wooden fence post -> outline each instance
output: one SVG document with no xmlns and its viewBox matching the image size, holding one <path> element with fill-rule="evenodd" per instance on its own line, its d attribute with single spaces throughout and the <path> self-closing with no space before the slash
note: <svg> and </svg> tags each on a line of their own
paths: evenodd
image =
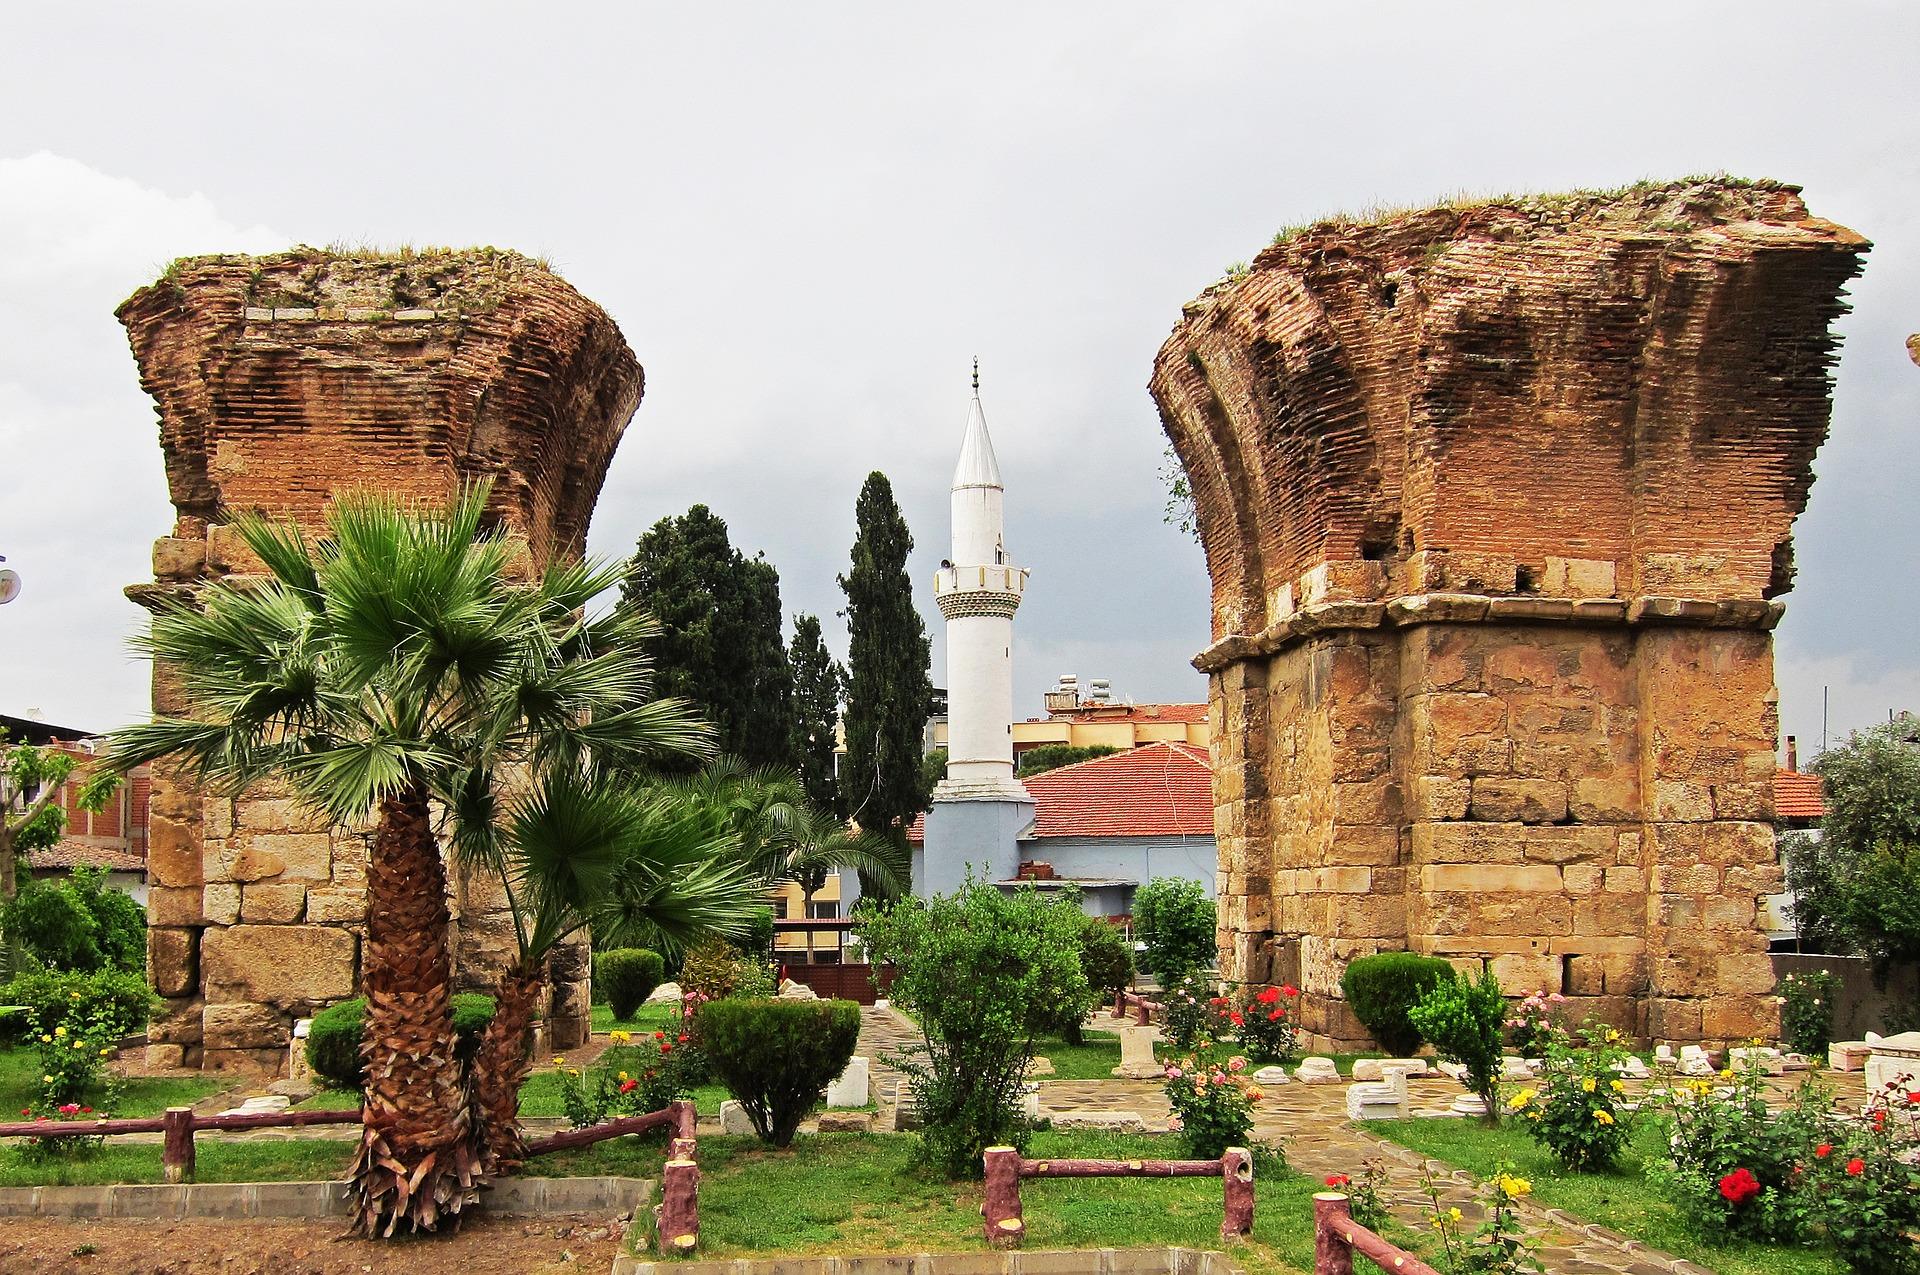
<svg viewBox="0 0 1920 1275">
<path fill-rule="evenodd" d="M 1246 1148 L 1228 1147 L 1221 1158 L 1224 1200 L 1221 1233 L 1223 1240 L 1251 1235 L 1254 1217 L 1255 1194 L 1253 1161 L 1250 1153 Z"/>
<path fill-rule="evenodd" d="M 193 1181 L 195 1172 L 194 1116 L 191 1106 L 167 1107 L 163 1117 L 163 1141 L 162 1160 L 164 1181 L 171 1184 Z"/>
<path fill-rule="evenodd" d="M 669 1103 L 668 1108 L 674 1115 L 674 1137 L 678 1138 L 693 1139 L 696 1135 L 696 1110 L 694 1102 L 688 1099 L 681 1099 Z"/>
<path fill-rule="evenodd" d="M 984 1230 L 988 1244 L 995 1249 L 1018 1248 L 1025 1232 L 1020 1195 L 1020 1154 L 1014 1147 L 989 1147 L 984 1154 L 985 1181 Z"/>
<path fill-rule="evenodd" d="M 1135 1003 L 1135 1025 L 1145 1026 L 1150 1024 L 1150 1011 L 1145 997 L 1138 997 Z"/>
<path fill-rule="evenodd" d="M 1115 994 L 1114 1004 L 1110 1015 L 1117 1019 L 1126 1017 L 1126 989 L 1118 989 Z"/>
<path fill-rule="evenodd" d="M 1352 1247 L 1346 1238 L 1346 1225 L 1351 1222 L 1350 1201 L 1347 1195 L 1335 1192 L 1321 1192 L 1314 1195 L 1315 1233 L 1315 1275 L 1353 1275 Z"/>
<path fill-rule="evenodd" d="M 688 1254 L 696 1247 L 698 1240 L 698 1167 L 691 1159 L 673 1159 L 665 1163 L 662 1174 L 662 1199 L 656 1216 L 659 1250 L 663 1254 Z"/>
</svg>

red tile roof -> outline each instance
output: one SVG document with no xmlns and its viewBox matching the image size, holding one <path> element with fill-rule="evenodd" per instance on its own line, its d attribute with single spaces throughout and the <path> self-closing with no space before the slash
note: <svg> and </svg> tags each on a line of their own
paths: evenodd
<svg viewBox="0 0 1920 1275">
<path fill-rule="evenodd" d="M 1818 775 L 1806 772 L 1781 769 L 1776 771 L 1773 782 L 1776 812 L 1776 817 L 1782 820 L 1816 820 L 1825 815 L 1822 783 Z"/>
<path fill-rule="evenodd" d="M 1185 743 L 1159 742 L 1032 775 L 1022 781 L 1036 803 L 1034 837 L 1213 837 L 1215 828 L 1208 752 Z M 924 838 L 924 815 L 909 830 L 909 840 L 918 845 Z"/>
<path fill-rule="evenodd" d="M 70 869 L 77 866 L 94 867 L 116 872 L 145 872 L 146 860 L 141 854 L 124 848 L 92 846 L 70 840 L 63 840 L 53 847 L 28 852 L 26 863 L 30 869 Z"/>
</svg>

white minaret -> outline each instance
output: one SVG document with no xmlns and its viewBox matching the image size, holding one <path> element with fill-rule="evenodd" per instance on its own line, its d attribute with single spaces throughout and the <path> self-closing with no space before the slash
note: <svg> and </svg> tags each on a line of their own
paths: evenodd
<svg viewBox="0 0 1920 1275">
<path fill-rule="evenodd" d="M 916 889 L 924 894 L 949 892 L 961 883 L 968 863 L 990 879 L 1009 879 L 1017 867 L 1017 837 L 1032 820 L 1033 800 L 1015 776 L 1011 732 L 1013 709 L 1011 650 L 1013 619 L 1023 597 L 1028 572 L 1009 561 L 1004 542 L 1004 488 L 979 397 L 976 359 L 970 410 L 951 489 L 952 556 L 935 575 L 935 600 L 945 620 L 949 730 L 946 778 L 937 786 L 926 823 L 924 862 L 916 866 Z"/>
</svg>

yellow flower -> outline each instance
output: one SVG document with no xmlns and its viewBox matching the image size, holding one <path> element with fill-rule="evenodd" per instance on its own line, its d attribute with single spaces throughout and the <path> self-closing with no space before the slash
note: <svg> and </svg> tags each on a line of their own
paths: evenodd
<svg viewBox="0 0 1920 1275">
<path fill-rule="evenodd" d="M 631 1043 L 632 1036 L 630 1032 L 623 1030 L 614 1030 L 609 1033 L 610 1040 L 614 1043 L 623 1045 Z"/>
<path fill-rule="evenodd" d="M 1523 1088 L 1513 1095 L 1508 1102 L 1509 1108 L 1516 1111 L 1527 1107 L 1536 1095 L 1536 1091 L 1530 1088 Z"/>
<path fill-rule="evenodd" d="M 1617 1093 L 1625 1093 L 1625 1086 L 1623 1081 L 1616 1078 L 1610 1082 L 1610 1087 Z"/>
<path fill-rule="evenodd" d="M 1611 1126 L 1615 1123 L 1615 1119 L 1611 1113 L 1603 1109 L 1595 1109 L 1592 1114 L 1595 1120 L 1603 1125 Z"/>
<path fill-rule="evenodd" d="M 626 1071 L 623 1070 L 618 1072 L 617 1076 L 620 1081 L 623 1082 L 627 1081 L 630 1077 Z"/>
<path fill-rule="evenodd" d="M 552 1064 L 557 1067 L 564 1066 L 566 1061 L 564 1057 L 556 1056 L 552 1060 Z"/>
<path fill-rule="evenodd" d="M 1597 1082 L 1595 1078 L 1591 1077 L 1587 1077 L 1582 1079 L 1582 1088 L 1584 1092 L 1592 1093 L 1596 1090 Z"/>
<path fill-rule="evenodd" d="M 54 1083 L 55 1077 L 50 1074 L 45 1074 L 43 1077 L 43 1083 L 48 1084 Z"/>
<path fill-rule="evenodd" d="M 1509 1199 L 1518 1199 L 1531 1193 L 1531 1184 L 1528 1180 L 1503 1173 L 1494 1179 L 1495 1184 Z"/>
<path fill-rule="evenodd" d="M 84 1049 L 86 1043 L 77 1039 L 72 1042 L 72 1048 L 76 1050 Z"/>
<path fill-rule="evenodd" d="M 111 1056 L 114 1051 L 110 1048 L 103 1047 L 99 1052 L 101 1057 L 105 1058 Z"/>
<path fill-rule="evenodd" d="M 569 1068 L 566 1073 L 571 1076 L 578 1077 L 582 1073 L 577 1069 Z"/>
<path fill-rule="evenodd" d="M 1457 1223 L 1461 1221 L 1463 1216 L 1461 1210 L 1456 1207 L 1450 1207 L 1447 1212 L 1448 1219 L 1452 1222 Z"/>
<path fill-rule="evenodd" d="M 1247 1095 L 1250 1101 L 1257 1102 L 1261 1100 L 1263 1096 L 1259 1089 L 1255 1088 L 1247 1090 Z"/>
<path fill-rule="evenodd" d="M 78 1000 L 82 999 L 82 994 L 77 991 L 70 993 L 70 1000 L 78 1001 Z"/>
<path fill-rule="evenodd" d="M 67 1028 L 63 1025 L 57 1026 L 54 1030 L 53 1035 L 57 1037 L 63 1037 L 67 1035 Z"/>
<path fill-rule="evenodd" d="M 1609 1029 L 1606 1035 L 1606 1039 L 1607 1043 L 1618 1043 L 1621 1038 L 1620 1032 L 1616 1029 Z"/>
<path fill-rule="evenodd" d="M 1731 1067 L 1720 1070 L 1719 1074 L 1721 1079 L 1727 1081 L 1731 1081 L 1735 1079 L 1735 1073 Z"/>
<path fill-rule="evenodd" d="M 53 1038 L 50 1034 L 43 1033 L 39 1039 L 44 1043 L 50 1043 Z"/>
</svg>

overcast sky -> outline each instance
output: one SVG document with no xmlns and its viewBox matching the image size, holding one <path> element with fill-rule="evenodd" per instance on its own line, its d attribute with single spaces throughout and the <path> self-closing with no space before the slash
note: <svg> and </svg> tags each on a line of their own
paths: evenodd
<svg viewBox="0 0 1920 1275">
<path fill-rule="evenodd" d="M 1778 639 L 1784 729 L 1817 741 L 1826 686 L 1834 736 L 1920 702 L 1917 482 L 1920 376 L 1901 344 L 1920 324 L 1920 6 L 1911 3 L 1291 4 L 355 5 L 43 5 L 10 7 L 0 37 L 0 548 L 26 587 L 0 614 L 0 710 L 100 730 L 144 713 L 145 675 L 123 646 L 142 616 L 118 591 L 150 574 L 149 545 L 171 525 L 154 415 L 111 310 L 176 255 L 330 243 L 494 244 L 540 253 L 617 319 L 647 370 L 647 394 L 617 456 L 591 532 L 595 551 L 622 555 L 655 519 L 705 501 L 779 567 L 787 610 L 819 612 L 844 651 L 836 610 L 863 475 L 889 473 L 918 541 L 913 575 L 924 582 L 946 549 L 946 489 L 965 420 L 969 359 L 982 357 L 983 399 L 1008 487 L 1009 553 L 1034 571 L 1016 629 L 1017 709 L 1031 713 L 1057 673 L 1104 676 L 1136 700 L 1203 698 L 1190 658 L 1207 640 L 1207 586 L 1199 548 L 1162 521 L 1161 434 L 1146 387 L 1153 354 L 1189 298 L 1287 224 L 1379 202 L 1418 204 L 1451 192 L 1588 187 L 1715 170 L 1801 182 L 1811 209 L 1877 241 L 1846 321 L 1832 432 L 1796 542 L 1800 576 Z M 938 616 L 922 596 L 943 682 Z"/>
</svg>

